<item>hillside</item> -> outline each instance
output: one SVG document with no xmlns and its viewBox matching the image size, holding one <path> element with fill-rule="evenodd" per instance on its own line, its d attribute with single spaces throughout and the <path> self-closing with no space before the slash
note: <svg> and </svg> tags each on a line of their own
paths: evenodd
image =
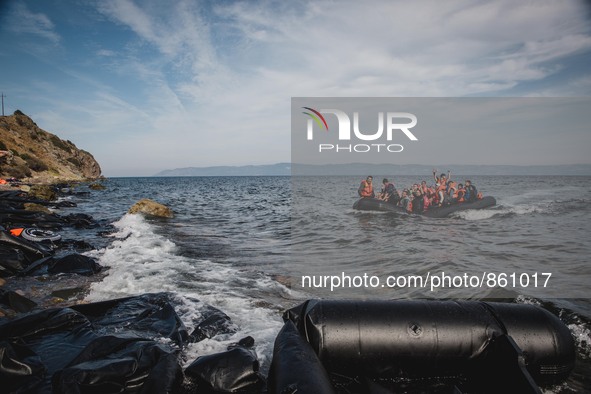
<svg viewBox="0 0 591 394">
<path fill-rule="evenodd" d="M 91 154 L 78 148 L 70 141 L 65 141 L 53 134 L 39 128 L 31 118 L 17 110 L 13 115 L 0 117 L 0 178 L 14 178 L 31 182 L 49 182 L 73 180 L 95 179 L 101 176 L 101 170 L 98 163 Z"/>
</svg>

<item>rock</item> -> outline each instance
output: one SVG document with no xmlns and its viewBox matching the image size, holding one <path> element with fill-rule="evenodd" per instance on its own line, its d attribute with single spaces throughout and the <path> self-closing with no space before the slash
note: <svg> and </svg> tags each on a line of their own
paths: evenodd
<svg viewBox="0 0 591 394">
<path fill-rule="evenodd" d="M 52 201 L 57 199 L 57 195 L 52 187 L 48 185 L 33 185 L 29 191 L 29 195 L 36 198 L 47 201 Z"/>
<path fill-rule="evenodd" d="M 42 205 L 34 203 L 24 203 L 24 208 L 26 211 L 43 212 L 49 214 L 53 213 L 48 209 L 48 208 Z"/>
<path fill-rule="evenodd" d="M 128 212 L 131 214 L 141 213 L 153 216 L 160 217 L 171 218 L 174 216 L 172 210 L 164 205 L 149 199 L 142 199 L 132 206 Z"/>
<path fill-rule="evenodd" d="M 103 184 L 97 183 L 93 183 L 88 186 L 90 190 L 105 190 L 106 188 Z"/>
</svg>

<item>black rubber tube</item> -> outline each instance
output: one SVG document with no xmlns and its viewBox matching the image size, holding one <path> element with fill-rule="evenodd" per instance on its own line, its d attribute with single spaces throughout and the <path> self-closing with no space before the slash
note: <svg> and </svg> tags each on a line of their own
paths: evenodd
<svg viewBox="0 0 591 394">
<path fill-rule="evenodd" d="M 287 313 L 298 325 L 300 332 L 305 336 L 326 369 L 335 373 L 376 377 L 421 376 L 448 376 L 461 373 L 474 368 L 475 363 L 486 358 L 489 344 L 505 334 L 511 337 L 524 355 L 528 371 L 539 385 L 566 378 L 574 366 L 575 352 L 574 342 L 569 330 L 558 318 L 542 308 L 531 305 L 460 301 L 325 301 L 310 301 L 295 313 Z"/>
</svg>

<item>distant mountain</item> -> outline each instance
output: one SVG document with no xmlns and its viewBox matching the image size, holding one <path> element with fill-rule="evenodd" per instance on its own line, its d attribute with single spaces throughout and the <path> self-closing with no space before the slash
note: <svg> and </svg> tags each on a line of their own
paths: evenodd
<svg viewBox="0 0 591 394">
<path fill-rule="evenodd" d="M 551 166 L 545 165 L 522 166 L 512 165 L 468 165 L 446 164 L 435 166 L 438 172 L 441 173 L 451 170 L 453 174 L 460 175 L 548 175 L 591 176 L 591 165 L 589 164 Z M 404 175 L 431 175 L 434 165 L 424 165 L 418 164 L 410 165 L 353 163 L 342 165 L 341 164 L 321 165 L 293 164 L 292 166 L 294 175 L 359 175 L 361 176 L 373 174 L 378 175 L 395 175 L 399 176 Z"/>
<path fill-rule="evenodd" d="M 266 165 L 227 166 L 197 167 L 190 167 L 167 170 L 161 172 L 155 175 L 164 177 L 169 176 L 287 176 L 291 175 L 291 163 L 276 163 L 278 164 Z"/>
<path fill-rule="evenodd" d="M 315 165 L 291 163 L 278 163 L 270 165 L 226 166 L 200 167 L 189 167 L 162 171 L 154 176 L 279 176 L 302 175 L 308 176 L 319 175 L 351 175 L 360 176 L 371 175 L 428 175 L 432 173 L 433 166 L 416 164 L 416 165 L 378 164 L 357 163 L 345 164 Z M 457 175 L 558 175 L 581 176 L 591 176 L 591 164 L 548 166 L 549 165 L 530 166 L 502 165 L 437 165 L 438 172 L 446 172 L 450 170 Z"/>
</svg>

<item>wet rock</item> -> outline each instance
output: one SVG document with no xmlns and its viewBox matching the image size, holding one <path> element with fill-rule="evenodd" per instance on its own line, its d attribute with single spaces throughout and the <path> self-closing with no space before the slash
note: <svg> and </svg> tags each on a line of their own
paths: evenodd
<svg viewBox="0 0 591 394">
<path fill-rule="evenodd" d="M 89 185 L 88 188 L 92 190 L 105 190 L 106 188 L 103 184 L 97 183 L 93 183 Z"/>
<path fill-rule="evenodd" d="M 34 203 L 24 203 L 24 208 L 26 211 L 43 212 L 51 215 L 51 211 L 46 207 L 42 205 Z"/>
<path fill-rule="evenodd" d="M 53 201 L 57 199 L 57 195 L 53 187 L 48 185 L 34 185 L 30 187 L 29 196 L 37 198 L 42 200 L 49 201 Z"/>
<path fill-rule="evenodd" d="M 25 297 L 18 291 L 8 291 L 0 289 L 0 304 L 1 304 L 17 312 L 28 312 L 35 308 L 37 305 L 35 302 Z"/>
<path fill-rule="evenodd" d="M 67 224 L 76 228 L 86 228 L 84 229 L 98 227 L 99 225 L 91 216 L 83 213 L 79 213 L 77 214 L 70 214 L 62 217 L 62 220 L 66 222 Z"/>
<path fill-rule="evenodd" d="M 132 206 L 128 212 L 132 214 L 140 213 L 158 217 L 171 218 L 174 216 L 172 210 L 164 205 L 149 199 L 142 199 Z"/>
<path fill-rule="evenodd" d="M 73 298 L 77 296 L 85 291 L 85 287 L 76 287 L 72 288 L 68 288 L 52 291 L 50 295 L 53 297 L 59 298 L 65 300 L 67 300 Z"/>
</svg>

